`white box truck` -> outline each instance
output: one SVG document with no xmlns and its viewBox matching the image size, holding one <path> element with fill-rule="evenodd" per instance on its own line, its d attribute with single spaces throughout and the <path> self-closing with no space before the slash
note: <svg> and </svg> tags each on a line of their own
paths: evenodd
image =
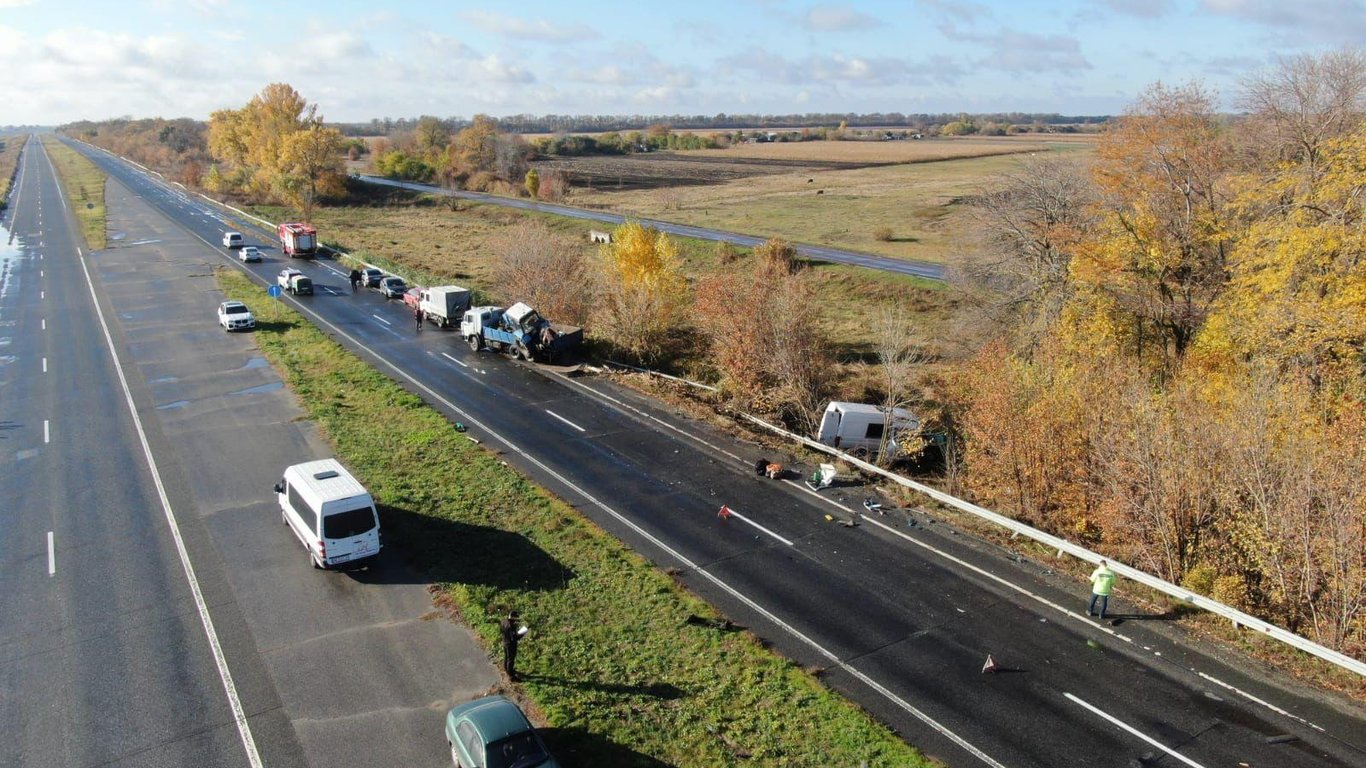
<svg viewBox="0 0 1366 768">
<path fill-rule="evenodd" d="M 468 289 L 452 285 L 425 288 L 420 292 L 419 307 L 427 321 L 443 329 L 454 327 L 460 322 L 462 314 L 470 307 L 471 294 Z"/>
</svg>

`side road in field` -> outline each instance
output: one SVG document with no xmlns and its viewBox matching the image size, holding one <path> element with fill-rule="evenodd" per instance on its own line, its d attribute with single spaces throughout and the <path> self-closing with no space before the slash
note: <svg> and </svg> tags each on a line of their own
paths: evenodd
<svg viewBox="0 0 1366 768">
<path fill-rule="evenodd" d="M 368 183 L 469 200 L 482 203 L 539 212 L 615 225 L 623 223 L 628 217 L 613 213 L 462 190 L 454 190 L 432 185 L 393 180 L 377 176 L 358 174 L 353 177 Z M 848 250 L 805 244 L 795 244 L 796 249 L 801 256 L 808 259 L 846 264 L 882 271 L 939 281 L 946 280 L 946 269 L 942 264 L 889 258 Z M 761 245 L 765 238 L 718 230 L 651 219 L 639 219 L 642 224 L 674 235 L 712 241 L 722 241 L 745 247 Z"/>
<path fill-rule="evenodd" d="M 310 765 L 450 765 L 441 726 L 446 708 L 488 690 L 498 679 L 481 646 L 464 627 L 436 615 L 425 587 L 388 557 L 373 571 L 352 574 L 314 571 L 299 543 L 284 526 L 271 487 L 286 465 L 331 455 L 273 369 L 257 354 L 250 335 L 227 335 L 216 325 L 215 308 L 221 299 L 211 273 L 222 257 L 111 177 L 107 190 L 111 247 L 92 256 L 101 287 L 146 418 L 158 436 L 153 446 L 178 468 L 199 526 L 206 533 L 262 662 Z"/>
</svg>

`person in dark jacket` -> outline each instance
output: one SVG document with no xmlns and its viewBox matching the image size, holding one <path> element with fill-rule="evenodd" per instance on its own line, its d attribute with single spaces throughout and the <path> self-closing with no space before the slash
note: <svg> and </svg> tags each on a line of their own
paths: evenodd
<svg viewBox="0 0 1366 768">
<path fill-rule="evenodd" d="M 351 288 L 353 294 L 357 292 L 360 283 L 362 279 L 360 272 L 356 269 L 352 269 L 349 276 Z"/>
<path fill-rule="evenodd" d="M 414 317 L 416 326 L 415 331 L 418 332 L 422 331 L 424 315 L 422 309 L 419 307 L 414 307 Z"/>
<path fill-rule="evenodd" d="M 519 613 L 515 610 L 511 610 L 506 618 L 501 621 L 500 630 L 503 652 L 503 664 L 504 670 L 510 680 L 514 682 L 519 680 L 515 670 L 515 661 L 518 643 L 521 639 L 522 633 L 519 624 Z"/>
</svg>

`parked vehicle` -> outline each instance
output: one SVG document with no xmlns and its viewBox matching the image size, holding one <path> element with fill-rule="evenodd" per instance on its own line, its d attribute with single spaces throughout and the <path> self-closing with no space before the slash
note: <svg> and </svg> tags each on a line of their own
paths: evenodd
<svg viewBox="0 0 1366 768">
<path fill-rule="evenodd" d="M 294 295 L 312 295 L 314 291 L 311 279 L 298 270 L 291 268 L 286 268 L 277 275 L 277 285 L 285 291 Z"/>
<path fill-rule="evenodd" d="M 263 262 L 263 257 L 259 249 L 254 246 L 244 246 L 239 253 L 239 259 L 245 263 Z"/>
<path fill-rule="evenodd" d="M 395 276 L 388 276 L 381 279 L 377 287 L 378 291 L 387 299 L 400 298 L 407 289 L 407 285 L 402 278 Z"/>
<path fill-rule="evenodd" d="M 286 468 L 281 482 L 274 486 L 284 522 L 302 542 L 315 568 L 328 568 L 344 564 L 350 565 L 378 555 L 381 548 L 379 519 L 372 497 L 361 484 L 334 458 L 297 464 Z"/>
<path fill-rule="evenodd" d="M 402 297 L 404 305 L 410 310 L 416 310 L 420 307 L 421 301 L 421 294 L 424 289 L 417 287 L 413 287 L 405 291 Z"/>
<path fill-rule="evenodd" d="M 445 730 L 453 763 L 461 768 L 558 768 L 559 764 L 552 756 L 521 709 L 512 701 L 500 694 L 481 698 L 452 708 L 447 714 Z"/>
<path fill-rule="evenodd" d="M 466 311 L 461 322 L 461 334 L 474 351 L 486 346 L 529 361 L 539 358 L 551 362 L 557 353 L 576 347 L 582 340 L 582 328 L 555 325 L 544 319 L 532 308 L 525 303 L 519 302 L 506 309 L 495 306 L 481 306 Z"/>
<path fill-rule="evenodd" d="M 254 317 L 247 306 L 240 301 L 230 300 L 220 303 L 218 310 L 218 322 L 226 331 L 254 329 L 255 325 Z"/>
<path fill-rule="evenodd" d="M 241 233 L 233 231 L 229 231 L 224 233 L 222 241 L 222 246 L 229 248 L 239 248 L 243 246 L 244 240 Z"/>
<path fill-rule="evenodd" d="M 818 442 L 837 448 L 857 456 L 876 455 L 881 448 L 885 430 L 888 425 L 886 409 L 879 406 L 859 403 L 831 401 L 823 414 L 817 437 Z M 918 436 L 921 430 L 921 422 L 910 410 L 897 408 L 891 412 L 889 444 L 897 457 L 902 454 L 901 446 L 906 443 L 906 438 Z"/>
<path fill-rule="evenodd" d="M 454 327 L 460 322 L 461 314 L 470 307 L 471 295 L 469 290 L 459 286 L 451 285 L 447 286 L 436 286 L 423 289 L 419 295 L 419 306 L 426 320 L 443 329 Z"/>
<path fill-rule="evenodd" d="M 316 229 L 308 224 L 289 222 L 280 224 L 277 228 L 281 251 L 291 257 L 309 258 L 317 254 L 318 246 Z"/>
<path fill-rule="evenodd" d="M 370 288 L 374 288 L 378 286 L 380 280 L 385 276 L 382 270 L 374 267 L 367 267 L 360 270 L 362 285 Z"/>
</svg>

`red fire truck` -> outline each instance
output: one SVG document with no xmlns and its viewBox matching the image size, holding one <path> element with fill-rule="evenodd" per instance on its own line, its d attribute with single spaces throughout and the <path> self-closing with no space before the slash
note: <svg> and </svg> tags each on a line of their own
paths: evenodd
<svg viewBox="0 0 1366 768">
<path fill-rule="evenodd" d="M 318 245 L 316 229 L 308 224 L 300 223 L 283 223 L 278 226 L 277 233 L 279 237 L 281 251 L 291 257 L 308 258 L 313 256 L 317 253 Z"/>
</svg>

